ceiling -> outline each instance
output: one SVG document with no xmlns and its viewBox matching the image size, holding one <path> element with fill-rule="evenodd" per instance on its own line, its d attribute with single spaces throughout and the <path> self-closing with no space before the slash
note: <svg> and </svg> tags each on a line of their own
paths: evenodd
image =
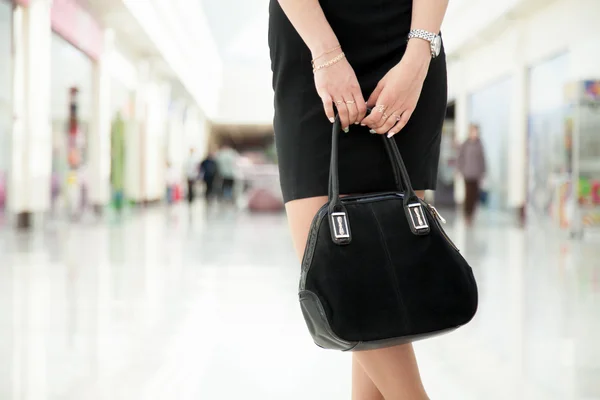
<svg viewBox="0 0 600 400">
<path fill-rule="evenodd" d="M 250 62 L 268 57 L 267 37 L 269 0 L 198 0 L 202 3 L 213 37 L 217 44 L 220 53 L 224 60 L 232 60 Z"/>
</svg>

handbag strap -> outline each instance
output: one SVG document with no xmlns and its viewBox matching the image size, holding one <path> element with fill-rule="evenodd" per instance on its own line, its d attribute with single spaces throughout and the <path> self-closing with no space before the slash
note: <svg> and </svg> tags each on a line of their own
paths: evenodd
<svg viewBox="0 0 600 400">
<path fill-rule="evenodd" d="M 399 166 L 395 163 L 391 162 L 393 171 L 396 188 L 399 192 L 405 192 L 404 187 L 402 182 L 401 173 Z M 328 189 L 329 198 L 331 201 L 331 194 L 336 190 L 333 184 L 334 175 L 335 177 L 339 174 L 332 174 L 331 171 L 335 169 L 336 173 L 339 169 L 337 160 L 335 163 L 330 166 L 330 172 L 329 176 Z M 383 140 L 384 146 L 388 155 L 389 160 L 393 160 L 396 156 L 391 144 L 396 142 L 391 140 L 387 140 L 384 136 Z M 339 149 L 335 143 L 332 143 L 332 149 L 334 145 L 339 153 Z M 338 189 L 337 191 L 339 197 L 339 182 L 339 180 L 336 186 Z M 336 159 L 338 156 L 336 153 L 335 155 Z M 332 140 L 337 139 L 338 138 L 332 138 Z"/>
<path fill-rule="evenodd" d="M 382 135 L 382 139 L 395 176 L 397 190 L 404 194 L 403 202 L 409 224 L 414 234 L 419 235 L 423 235 L 429 233 L 429 226 L 422 208 L 421 200 L 417 196 L 411 184 L 409 175 L 404 163 L 400 152 L 394 139 Z M 328 195 L 329 205 L 328 209 L 330 217 L 334 215 L 344 215 L 346 226 L 345 232 L 349 233 L 349 225 L 345 209 L 340 200 L 339 181 L 339 136 L 342 132 L 340 119 L 338 114 L 335 120 L 332 131 L 332 138 L 329 181 Z M 332 237 L 334 241 L 339 244 L 348 244 L 352 238 L 349 237 L 340 239 L 336 227 L 332 225 Z M 373 110 L 369 109 L 369 113 Z"/>
</svg>

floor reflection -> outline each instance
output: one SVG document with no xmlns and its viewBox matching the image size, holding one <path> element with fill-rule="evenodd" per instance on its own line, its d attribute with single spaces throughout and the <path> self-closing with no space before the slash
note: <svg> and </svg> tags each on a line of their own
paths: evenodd
<svg viewBox="0 0 600 400">
<path fill-rule="evenodd" d="M 206 209 L 200 204 L 190 212 L 186 208 L 156 209 L 131 213 L 119 221 L 68 227 L 57 225 L 42 233 L 23 235 L 2 233 L 0 283 L 0 400 L 22 400 L 285 399 L 349 399 L 349 355 L 321 351 L 311 343 L 298 308 L 296 295 L 298 271 L 287 232 L 287 224 L 282 216 L 253 216 L 230 209 Z M 447 230 L 473 265 L 481 290 L 480 312 L 473 323 L 455 333 L 416 345 L 425 380 L 433 399 L 500 399 L 581 400 L 600 399 L 600 250 L 598 243 L 571 242 L 548 230 L 534 229 L 524 231 L 507 224 L 480 224 L 470 231 L 456 221 Z"/>
</svg>

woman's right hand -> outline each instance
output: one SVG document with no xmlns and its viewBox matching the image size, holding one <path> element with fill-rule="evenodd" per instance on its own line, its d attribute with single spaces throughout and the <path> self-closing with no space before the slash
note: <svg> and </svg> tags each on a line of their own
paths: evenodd
<svg viewBox="0 0 600 400">
<path fill-rule="evenodd" d="M 367 109 L 355 72 L 349 63 L 345 58 L 328 67 L 315 71 L 315 83 L 318 94 L 322 100 L 327 117 L 333 123 L 335 119 L 334 105 L 337 108 L 340 118 L 343 130 L 348 133 L 350 124 L 357 124 L 364 119 Z M 322 58 L 317 61 L 317 65 L 328 61 Z M 330 60 L 338 54 L 328 56 Z"/>
</svg>

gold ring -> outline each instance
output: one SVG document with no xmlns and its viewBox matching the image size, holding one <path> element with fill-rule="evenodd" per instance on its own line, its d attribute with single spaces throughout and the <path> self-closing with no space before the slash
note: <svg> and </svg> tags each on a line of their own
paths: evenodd
<svg viewBox="0 0 600 400">
<path fill-rule="evenodd" d="M 376 107 L 376 111 L 381 113 L 385 113 L 384 112 L 386 108 L 386 106 L 384 105 L 379 105 Z"/>
<path fill-rule="evenodd" d="M 353 100 L 350 100 L 346 101 L 346 104 L 355 104 L 355 101 Z"/>
</svg>

